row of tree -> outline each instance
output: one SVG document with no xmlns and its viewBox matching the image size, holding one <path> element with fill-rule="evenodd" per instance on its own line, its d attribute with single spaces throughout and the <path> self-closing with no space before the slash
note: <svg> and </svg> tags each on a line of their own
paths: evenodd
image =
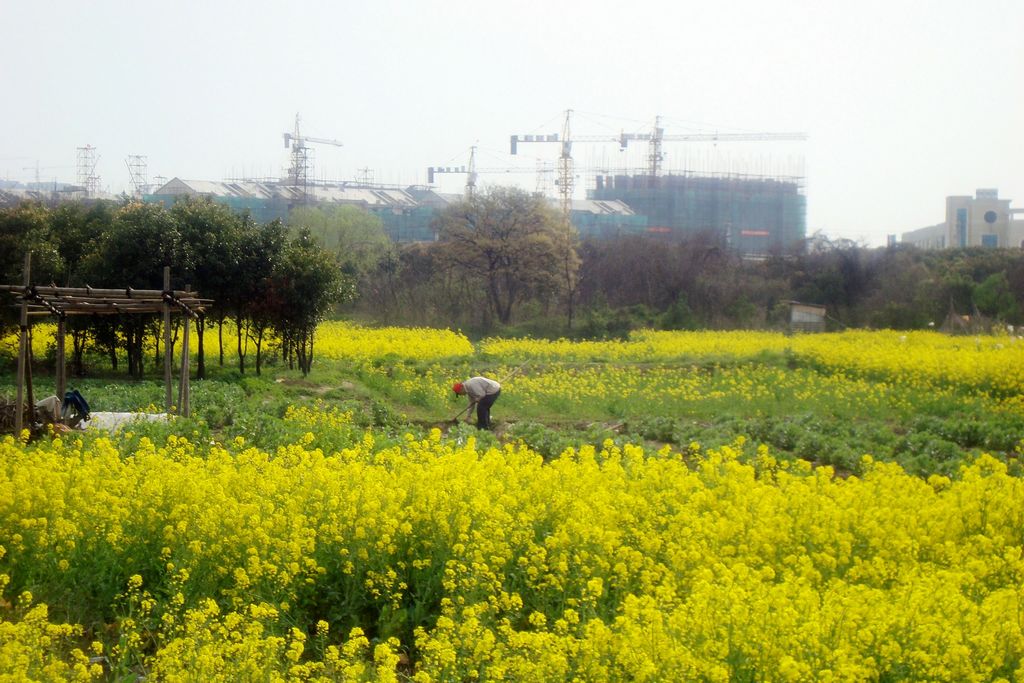
<svg viewBox="0 0 1024 683">
<path fill-rule="evenodd" d="M 487 333 L 510 325 L 527 331 L 590 337 L 620 335 L 639 325 L 678 329 L 784 327 L 788 322 L 788 301 L 824 305 L 833 326 L 911 328 L 940 327 L 952 312 L 1018 325 L 1024 322 L 1024 252 L 1019 249 L 984 249 L 924 251 L 907 246 L 867 248 L 848 241 L 812 236 L 800 252 L 775 254 L 755 259 L 744 258 L 728 248 L 719 234 L 698 233 L 674 240 L 642 235 L 580 241 L 544 200 L 515 190 L 495 190 L 449 207 L 437 217 L 438 240 L 385 253 L 374 271 L 362 279 L 357 307 L 368 315 L 394 322 L 455 326 Z"/>
<path fill-rule="evenodd" d="M 237 325 L 239 369 L 246 370 L 246 339 L 254 342 L 256 373 L 262 369 L 264 342 L 272 330 L 281 339 L 284 356 L 308 374 L 312 360 L 314 329 L 331 307 L 354 297 L 355 278 L 345 273 L 333 254 L 324 249 L 308 230 L 275 222 L 260 224 L 207 200 L 180 201 L 169 210 L 154 204 L 64 203 L 53 209 L 29 202 L 0 212 L 0 281 L 21 284 L 24 253 L 32 252 L 32 283 L 115 288 L 161 289 L 164 266 L 170 266 L 175 290 L 189 286 L 214 302 L 199 322 L 199 331 L 212 322 L 218 329 L 220 364 L 224 363 L 223 326 L 230 319 Z M 119 348 L 125 351 L 129 375 L 140 377 L 143 371 L 145 341 L 150 338 L 159 350 L 160 322 L 154 315 L 70 317 L 73 369 L 81 373 L 83 354 L 88 346 L 108 352 L 113 369 L 117 369 Z M 199 334 L 197 374 L 205 376 L 205 351 Z M 5 305 L 2 319 L 7 327 L 15 323 L 13 310 Z"/>
<path fill-rule="evenodd" d="M 834 325 L 909 329 L 940 325 L 954 312 L 1016 325 L 1024 324 L 1024 252 L 1018 249 L 919 250 L 909 247 L 871 248 L 812 236 L 803 251 L 750 260 L 739 257 L 715 234 L 695 234 L 678 241 L 642 236 L 580 241 L 571 226 L 545 200 L 520 190 L 497 188 L 453 204 L 436 215 L 436 242 L 397 245 L 390 242 L 378 217 L 351 206 L 296 208 L 287 222 L 261 224 L 207 200 L 180 201 L 171 208 L 140 204 L 63 204 L 52 210 L 32 203 L 0 211 L 0 282 L 19 283 L 24 251 L 34 252 L 34 282 L 103 287 L 160 288 L 163 265 L 171 265 L 175 289 L 188 285 L 213 302 L 203 322 L 222 328 L 229 319 L 237 325 L 239 366 L 246 370 L 245 338 L 253 342 L 258 373 L 268 333 L 274 333 L 286 358 L 308 373 L 312 359 L 314 328 L 324 316 L 337 311 L 382 323 L 457 327 L 472 333 L 518 332 L 595 337 L 621 335 L 640 325 L 672 329 L 785 327 L 789 300 L 824 305 Z M 158 320 L 79 321 L 72 329 L 76 362 L 88 344 L 108 351 L 116 368 L 118 348 L 126 348 L 130 374 L 141 375 L 143 340 L 158 333 Z M 202 348 L 197 372 L 205 373 Z"/>
</svg>

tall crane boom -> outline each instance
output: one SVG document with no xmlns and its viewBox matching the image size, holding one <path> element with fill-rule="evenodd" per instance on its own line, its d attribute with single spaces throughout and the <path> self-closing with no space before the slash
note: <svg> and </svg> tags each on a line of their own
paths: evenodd
<svg viewBox="0 0 1024 683">
<path fill-rule="evenodd" d="M 74 168 L 73 166 L 60 165 L 44 166 L 39 165 L 38 162 L 35 166 L 27 167 L 22 167 L 22 171 L 34 170 L 35 184 L 37 190 L 41 188 L 40 173 L 41 170 L 63 169 Z M 56 186 L 56 178 L 54 178 L 54 183 Z"/>
<path fill-rule="evenodd" d="M 573 141 L 594 142 L 618 142 L 618 138 L 606 136 L 581 136 L 574 139 L 571 134 L 571 121 L 572 109 L 566 110 L 561 136 L 557 134 L 545 135 L 512 135 L 510 141 L 510 154 L 517 155 L 519 142 L 529 143 L 538 142 L 555 142 L 561 144 L 561 151 L 558 162 L 558 175 L 557 182 L 563 216 L 568 222 L 570 216 L 572 195 L 574 186 L 574 176 L 573 161 L 571 150 Z"/>
<path fill-rule="evenodd" d="M 476 183 L 478 175 L 475 158 L 476 154 L 476 146 L 470 147 L 469 166 L 449 167 L 428 167 L 427 172 L 428 185 L 433 185 L 436 174 L 459 173 L 465 173 L 467 177 L 465 188 L 465 195 L 467 199 L 471 199 L 475 193 Z"/>
<path fill-rule="evenodd" d="M 299 135 L 285 132 L 283 135 L 285 146 L 287 149 L 293 139 L 296 145 L 302 146 L 307 142 L 331 145 L 340 147 L 344 144 L 338 140 L 320 138 L 311 136 L 299 136 Z"/>
<path fill-rule="evenodd" d="M 754 141 L 763 142 L 786 141 L 802 141 L 807 139 L 807 133 L 791 132 L 782 133 L 760 132 L 732 133 L 701 133 L 665 135 L 660 116 L 656 116 L 652 131 L 648 133 L 627 133 L 623 131 L 618 135 L 589 135 L 572 137 L 570 122 L 572 110 L 566 110 L 562 133 L 535 135 L 511 135 L 510 140 L 510 153 L 515 156 L 518 152 L 518 145 L 522 143 L 561 143 L 561 151 L 558 163 L 559 174 L 558 183 L 563 213 L 568 217 L 574 183 L 572 149 L 572 142 L 618 143 L 620 150 L 626 150 L 630 142 L 647 141 L 649 146 L 647 171 L 653 177 L 660 175 L 663 156 L 662 147 L 664 142 L 737 142 Z"/>
<path fill-rule="evenodd" d="M 702 133 L 665 135 L 660 116 L 656 116 L 652 132 L 639 134 L 633 133 L 623 133 L 620 137 L 620 148 L 625 149 L 630 141 L 645 141 L 649 142 L 648 165 L 648 172 L 652 177 L 660 175 L 663 157 L 662 150 L 662 142 L 733 142 L 756 141 L 762 142 L 805 141 L 808 137 L 806 133 L 794 132 L 777 133 L 765 132 L 731 133 Z"/>
<path fill-rule="evenodd" d="M 300 131 L 300 116 L 297 112 L 295 119 L 295 124 L 293 133 L 283 132 L 284 147 L 291 148 L 290 161 L 290 167 L 288 173 L 288 180 L 292 185 L 302 188 L 303 199 L 305 202 L 311 165 L 312 165 L 310 152 L 307 143 L 325 144 L 339 147 L 344 145 L 340 141 L 303 135 Z"/>
<path fill-rule="evenodd" d="M 427 181 L 429 185 L 433 185 L 435 181 L 435 176 L 441 174 L 466 174 L 465 197 L 470 198 L 474 196 L 479 174 L 496 174 L 537 173 L 538 175 L 552 172 L 551 168 L 538 167 L 536 170 L 532 169 L 512 167 L 499 167 L 477 168 L 476 163 L 476 146 L 470 147 L 469 166 L 447 166 L 427 167 Z"/>
<path fill-rule="evenodd" d="M 307 142 L 337 146 L 343 146 L 342 142 L 332 139 L 327 139 L 304 135 L 300 134 L 300 115 L 296 113 L 294 132 L 291 133 L 287 132 L 283 133 L 284 144 L 285 148 L 294 147 L 305 147 Z"/>
</svg>

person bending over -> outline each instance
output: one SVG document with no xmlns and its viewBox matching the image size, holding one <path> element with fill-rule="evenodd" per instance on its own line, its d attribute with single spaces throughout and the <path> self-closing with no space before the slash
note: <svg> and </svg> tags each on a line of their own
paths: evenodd
<svg viewBox="0 0 1024 683">
<path fill-rule="evenodd" d="M 466 421 L 471 421 L 472 405 L 476 405 L 477 429 L 491 429 L 490 411 L 491 407 L 500 395 L 501 387 L 497 381 L 481 376 L 476 376 L 453 385 L 453 389 L 456 394 L 467 396 L 471 412 L 467 415 Z"/>
</svg>

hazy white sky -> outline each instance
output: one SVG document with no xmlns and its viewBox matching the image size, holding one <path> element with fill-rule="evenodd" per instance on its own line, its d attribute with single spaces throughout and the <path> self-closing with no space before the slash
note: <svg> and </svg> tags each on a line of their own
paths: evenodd
<svg viewBox="0 0 1024 683">
<path fill-rule="evenodd" d="M 77 146 L 97 147 L 101 185 L 115 193 L 130 186 L 125 157 L 146 154 L 150 176 L 216 180 L 234 176 L 280 175 L 288 160 L 281 138 L 301 112 L 303 134 L 341 140 L 345 147 L 315 146 L 317 176 L 354 180 L 367 167 L 379 183 L 426 183 L 426 166 L 467 164 L 469 146 L 478 145 L 481 168 L 534 167 L 536 158 L 556 159 L 558 145 L 521 145 L 519 157 L 507 156 L 509 135 L 560 132 L 565 109 L 574 109 L 573 133 L 580 136 L 649 131 L 656 114 L 662 116 L 666 135 L 705 131 L 806 132 L 808 142 L 707 146 L 666 142 L 665 169 L 733 166 L 790 173 L 804 158 L 809 231 L 881 245 L 886 236 L 943 221 L 945 196 L 992 186 L 1024 208 L 1024 0 L 795 0 L 486 2 L 480 1 L 193 2 L 0 0 L 0 178 L 28 181 L 58 179 L 74 183 Z M 646 149 L 639 143 L 622 155 L 615 146 L 579 143 L 573 146 L 582 189 L 588 168 L 643 165 Z M 440 175 L 441 189 L 458 192 L 465 177 Z M 535 176 L 523 173 L 521 183 L 534 188 Z M 497 182 L 504 177 L 484 174 L 480 182 Z"/>
</svg>

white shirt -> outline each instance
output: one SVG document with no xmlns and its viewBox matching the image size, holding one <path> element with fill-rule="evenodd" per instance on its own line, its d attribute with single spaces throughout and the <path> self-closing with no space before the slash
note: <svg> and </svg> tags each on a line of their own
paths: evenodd
<svg viewBox="0 0 1024 683">
<path fill-rule="evenodd" d="M 487 395 L 492 395 L 498 392 L 501 388 L 498 382 L 482 376 L 478 376 L 466 380 L 462 383 L 464 391 L 472 402 L 478 402 Z"/>
</svg>

